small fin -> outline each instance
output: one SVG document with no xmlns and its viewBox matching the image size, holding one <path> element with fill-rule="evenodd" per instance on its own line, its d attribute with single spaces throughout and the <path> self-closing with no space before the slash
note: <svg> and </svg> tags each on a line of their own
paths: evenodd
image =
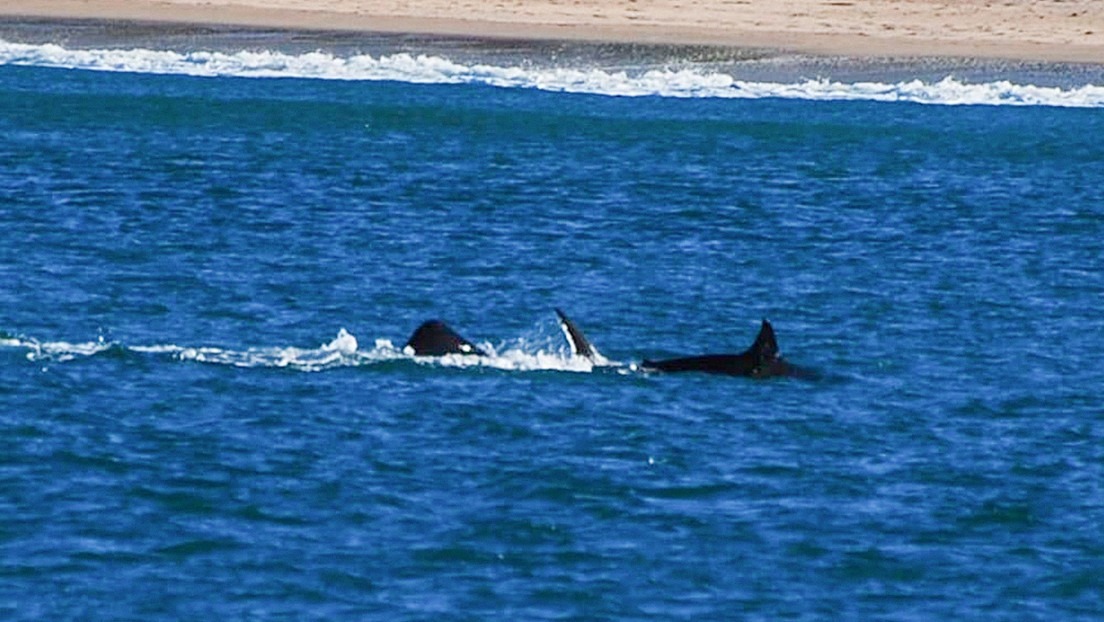
<svg viewBox="0 0 1104 622">
<path fill-rule="evenodd" d="M 593 359 L 595 353 L 593 348 L 582 332 L 573 321 L 569 319 L 561 309 L 555 307 L 555 311 L 559 318 L 561 327 L 570 345 L 574 355 L 583 357 Z"/>
<path fill-rule="evenodd" d="M 751 351 L 757 362 L 768 361 L 778 358 L 779 354 L 779 350 L 773 328 L 768 320 L 763 319 L 759 333 L 751 347 Z"/>
</svg>

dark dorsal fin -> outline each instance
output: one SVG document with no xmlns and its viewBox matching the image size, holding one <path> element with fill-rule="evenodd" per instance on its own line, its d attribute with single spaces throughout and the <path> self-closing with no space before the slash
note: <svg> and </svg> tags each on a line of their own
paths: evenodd
<svg viewBox="0 0 1104 622">
<path fill-rule="evenodd" d="M 762 322 L 760 331 L 749 351 L 755 358 L 757 362 L 769 361 L 778 358 L 779 354 L 779 350 L 773 328 L 769 322 L 765 318 Z"/>
<path fill-rule="evenodd" d="M 561 327 L 571 346 L 573 354 L 587 358 L 593 358 L 594 351 L 591 345 L 577 325 L 565 315 L 563 311 L 556 307 L 555 311 L 559 318 Z"/>
<path fill-rule="evenodd" d="M 474 345 L 466 340 L 444 323 L 438 320 L 429 320 L 420 325 L 411 336 L 406 345 L 412 349 L 417 356 L 442 356 L 448 354 L 468 354 L 486 356 L 484 352 Z"/>
</svg>

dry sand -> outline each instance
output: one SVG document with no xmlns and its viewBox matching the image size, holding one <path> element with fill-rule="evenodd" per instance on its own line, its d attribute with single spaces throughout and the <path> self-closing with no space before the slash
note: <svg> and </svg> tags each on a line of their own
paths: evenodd
<svg viewBox="0 0 1104 622">
<path fill-rule="evenodd" d="M 741 47 L 777 48 L 802 52 L 856 56 L 947 56 L 1104 63 L 1104 0 L 362 0 L 1 0 L 0 15 L 160 21 L 306 29 L 323 29 L 535 39 L 564 39 L 629 42 L 710 44 Z"/>
</svg>

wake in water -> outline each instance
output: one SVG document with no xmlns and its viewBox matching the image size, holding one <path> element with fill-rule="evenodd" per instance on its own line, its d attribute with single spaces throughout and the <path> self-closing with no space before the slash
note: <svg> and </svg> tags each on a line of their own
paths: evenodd
<svg viewBox="0 0 1104 622">
<path fill-rule="evenodd" d="M 337 368 L 369 366 L 398 361 L 404 361 L 420 365 L 465 368 L 480 367 L 510 371 L 529 371 L 548 370 L 587 373 L 593 371 L 597 365 L 592 361 L 551 345 L 547 340 L 522 338 L 496 347 L 489 343 L 478 344 L 485 356 L 462 355 L 458 354 L 432 357 L 415 356 L 408 348 L 396 348 L 389 339 L 376 339 L 372 348 L 363 349 L 354 335 L 342 328 L 332 340 L 315 348 L 303 348 L 291 346 L 257 347 L 237 349 L 208 346 L 184 346 L 172 344 L 130 345 L 100 339 L 88 342 L 42 341 L 27 337 L 0 337 L 0 349 L 26 350 L 26 359 L 39 363 L 60 363 L 113 353 L 125 355 L 164 357 L 170 360 L 247 368 L 284 368 L 306 372 L 314 372 Z"/>
<path fill-rule="evenodd" d="M 843 82 L 821 79 L 806 79 L 791 83 L 739 80 L 728 74 L 704 69 L 654 69 L 631 72 L 589 68 L 546 68 L 456 62 L 440 56 L 400 54 L 374 56 L 365 54 L 343 57 L 321 52 L 290 54 L 274 51 L 242 51 L 230 53 L 203 51 L 185 53 L 144 49 L 70 49 L 54 44 L 19 44 L 0 40 L 0 65 L 19 65 L 90 70 L 213 77 L 290 78 L 341 80 L 390 81 L 425 84 L 477 84 L 508 88 L 527 88 L 559 92 L 620 96 L 653 96 L 687 98 L 780 98 L 814 100 L 857 100 L 952 105 L 1011 105 L 1104 108 L 1104 86 L 1086 85 L 1067 89 L 1001 81 L 970 83 L 949 77 L 933 82 L 914 80 L 893 83 L 871 82 Z"/>
</svg>

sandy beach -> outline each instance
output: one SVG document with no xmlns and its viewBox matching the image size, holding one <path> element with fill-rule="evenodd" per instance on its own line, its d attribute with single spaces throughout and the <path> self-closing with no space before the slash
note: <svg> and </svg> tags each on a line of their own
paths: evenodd
<svg viewBox="0 0 1104 622">
<path fill-rule="evenodd" d="M 670 44 L 698 44 L 781 49 L 807 53 L 867 57 L 917 57 L 922 56 L 996 58 L 1040 61 L 1104 63 L 1104 3 L 1094 0 L 653 0 L 373 0 L 228 0 L 7 0 L 0 5 L 0 16 L 69 19 L 133 20 L 163 22 L 440 35 L 522 39 L 553 39 Z"/>
</svg>

